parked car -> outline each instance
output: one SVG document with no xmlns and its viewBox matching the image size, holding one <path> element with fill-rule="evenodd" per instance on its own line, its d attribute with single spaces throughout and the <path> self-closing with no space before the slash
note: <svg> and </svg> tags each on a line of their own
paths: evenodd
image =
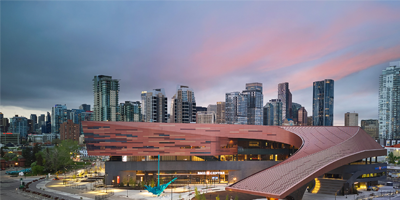
<svg viewBox="0 0 400 200">
<path fill-rule="evenodd" d="M 379 189 L 379 187 L 375 186 L 368 186 L 367 191 L 378 191 Z"/>
</svg>

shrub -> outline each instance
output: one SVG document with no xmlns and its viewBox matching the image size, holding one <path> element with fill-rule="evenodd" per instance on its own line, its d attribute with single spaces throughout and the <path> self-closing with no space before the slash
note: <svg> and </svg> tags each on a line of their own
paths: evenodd
<svg viewBox="0 0 400 200">
<path fill-rule="evenodd" d="M 219 195 L 217 195 L 216 200 L 220 200 Z"/>
</svg>

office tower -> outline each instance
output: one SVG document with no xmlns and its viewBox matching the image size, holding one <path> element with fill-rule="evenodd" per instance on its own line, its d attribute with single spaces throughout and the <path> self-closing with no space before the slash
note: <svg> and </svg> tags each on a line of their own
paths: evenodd
<svg viewBox="0 0 400 200">
<path fill-rule="evenodd" d="M 27 119 L 28 131 L 28 133 L 31 133 L 35 131 L 33 130 L 34 128 L 33 120 L 29 119 Z"/>
<path fill-rule="evenodd" d="M 2 114 L 0 111 L 0 120 L 4 118 L 3 112 Z"/>
<path fill-rule="evenodd" d="M 0 134 L 4 133 L 8 131 L 9 123 L 8 118 L 4 118 L 4 117 L 3 113 L 0 113 Z"/>
<path fill-rule="evenodd" d="M 272 125 L 277 126 L 282 125 L 282 117 L 283 111 L 282 113 L 283 105 L 281 99 L 271 99 L 264 107 L 263 116 L 263 125 Z"/>
<path fill-rule="evenodd" d="M 400 137 L 400 117 L 399 113 L 400 109 L 400 98 L 399 100 L 400 92 L 400 60 L 395 62 L 390 62 L 388 67 L 382 71 L 380 77 L 379 100 L 379 137 L 387 139 L 394 139 Z"/>
<path fill-rule="evenodd" d="M 313 83 L 313 125 L 316 126 L 333 126 L 334 99 L 334 80 L 328 79 L 326 79 L 322 81 L 317 81 Z"/>
<path fill-rule="evenodd" d="M 46 118 L 44 114 L 41 114 L 38 118 L 38 124 L 40 128 L 41 126 L 41 125 L 45 124 L 45 118 Z"/>
<path fill-rule="evenodd" d="M 281 99 L 282 105 L 282 119 L 291 118 L 292 118 L 291 113 L 292 115 L 292 95 L 289 88 L 289 83 L 287 82 L 282 83 L 278 84 L 278 99 Z"/>
<path fill-rule="evenodd" d="M 297 123 L 298 121 L 299 115 L 298 117 L 298 113 L 299 109 L 303 106 L 300 104 L 292 102 L 291 115 L 291 119 L 295 122 L 293 123 Z"/>
<path fill-rule="evenodd" d="M 305 108 L 306 107 L 300 107 L 302 108 L 298 109 L 298 115 L 297 113 L 298 118 L 297 123 L 299 126 L 307 126 L 308 124 L 308 119 L 307 114 L 308 114 Z"/>
<path fill-rule="evenodd" d="M 38 127 L 37 120 L 37 115 L 35 114 L 31 114 L 30 117 L 30 121 L 31 119 L 33 124 L 31 132 L 35 132 Z"/>
<path fill-rule="evenodd" d="M 49 112 L 47 112 L 47 116 L 46 121 L 47 122 L 51 123 L 51 116 Z"/>
<path fill-rule="evenodd" d="M 119 93 L 120 87 L 118 79 L 112 79 L 112 76 L 100 75 L 94 77 L 93 81 L 94 101 L 94 121 L 117 121 L 117 115 L 119 104 L 118 106 L 119 98 Z"/>
<path fill-rule="evenodd" d="M 262 87 L 262 83 L 246 83 L 246 90 L 243 91 L 243 96 L 244 94 L 247 98 L 247 124 L 252 125 L 263 125 L 263 98 Z"/>
<path fill-rule="evenodd" d="M 358 126 L 358 113 L 351 113 L 347 112 L 346 114 L 345 112 L 345 126 Z"/>
<path fill-rule="evenodd" d="M 52 109 L 51 122 L 52 120 L 51 127 L 51 133 L 53 133 L 58 134 L 60 129 L 60 125 L 68 120 L 70 118 L 69 113 L 71 112 L 67 110 L 67 106 L 66 105 L 56 104 Z"/>
<path fill-rule="evenodd" d="M 207 111 L 213 111 L 216 115 L 217 111 L 217 105 L 215 104 L 209 104 L 207 107 Z"/>
<path fill-rule="evenodd" d="M 216 123 L 219 124 L 223 124 L 227 123 L 225 121 L 225 102 L 217 102 L 217 106 L 216 119 Z"/>
<path fill-rule="evenodd" d="M 28 129 L 28 119 L 24 117 L 18 117 L 18 115 L 16 115 L 16 116 L 10 119 L 10 132 L 12 133 L 16 133 L 20 135 L 20 138 L 26 138 L 29 130 Z"/>
<path fill-rule="evenodd" d="M 70 140 L 79 141 L 79 137 L 81 134 L 81 129 L 79 124 L 73 123 L 73 121 L 71 120 L 67 120 L 67 121 L 61 124 L 60 127 L 60 138 L 61 140 L 65 140 L 70 139 Z"/>
<path fill-rule="evenodd" d="M 207 111 L 207 107 L 196 106 L 196 112 L 203 111 Z"/>
<path fill-rule="evenodd" d="M 141 110 L 141 103 L 138 101 L 134 102 L 130 101 L 125 101 L 125 103 L 120 103 L 120 115 L 121 113 L 120 121 L 133 122 L 140 122 L 142 121 Z"/>
<path fill-rule="evenodd" d="M 229 93 L 226 93 L 225 98 L 225 123 L 230 124 L 247 124 L 247 96 L 239 92 L 233 92 Z"/>
<path fill-rule="evenodd" d="M 196 123 L 201 124 L 214 124 L 215 122 L 215 120 L 216 116 L 214 111 L 198 111 L 196 114 Z"/>
<path fill-rule="evenodd" d="M 79 107 L 79 109 L 83 110 L 87 112 L 88 111 L 90 111 L 90 105 L 86 104 L 81 104 Z"/>
<path fill-rule="evenodd" d="M 194 93 L 192 89 L 187 86 L 179 85 L 178 84 L 176 94 L 172 97 L 171 116 L 171 122 L 174 123 L 187 123 L 196 122 L 196 103 Z"/>
<path fill-rule="evenodd" d="M 146 122 L 150 122 L 167 123 L 168 118 L 167 113 L 167 107 L 168 101 L 163 88 L 159 88 L 161 89 L 155 89 L 151 91 L 142 91 L 141 96 L 141 115 L 142 121 Z"/>
<path fill-rule="evenodd" d="M 312 116 L 308 116 L 307 119 L 307 126 L 313 126 L 313 117 Z"/>
<path fill-rule="evenodd" d="M 366 120 L 361 120 L 361 127 L 366 133 L 372 137 L 372 138 L 377 139 L 379 138 L 379 124 L 377 119 L 370 119 Z"/>
</svg>

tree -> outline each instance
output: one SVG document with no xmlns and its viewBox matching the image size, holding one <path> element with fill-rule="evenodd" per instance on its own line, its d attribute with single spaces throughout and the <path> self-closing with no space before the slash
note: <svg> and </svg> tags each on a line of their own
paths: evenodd
<svg viewBox="0 0 400 200">
<path fill-rule="evenodd" d="M 127 185 L 129 181 L 127 177 L 123 177 L 122 181 L 124 185 Z"/>
<path fill-rule="evenodd" d="M 229 195 L 226 195 L 226 196 L 225 200 L 229 200 Z"/>
<path fill-rule="evenodd" d="M 32 167 L 32 170 L 33 174 L 38 174 L 36 175 L 41 174 L 42 174 L 42 173 L 44 170 L 43 166 L 36 165 Z"/>
<path fill-rule="evenodd" d="M 25 164 L 25 165 L 29 166 L 34 162 L 32 158 L 32 156 L 31 149 L 29 148 L 24 148 L 22 151 L 22 157 L 26 159 Z"/>
<path fill-rule="evenodd" d="M 219 195 L 217 195 L 216 200 L 220 200 Z"/>
<path fill-rule="evenodd" d="M 53 144 L 56 146 L 61 143 L 61 140 L 59 139 L 53 139 L 52 141 L 52 145 Z"/>
<path fill-rule="evenodd" d="M 129 186 L 134 187 L 136 186 L 135 181 L 132 177 L 130 177 L 129 182 Z"/>
<path fill-rule="evenodd" d="M 234 200 L 239 200 L 238 196 L 236 195 Z"/>
<path fill-rule="evenodd" d="M 79 146 L 77 141 L 68 140 L 64 140 L 58 145 L 51 149 L 50 148 L 46 148 L 46 150 L 42 151 L 42 155 L 44 163 L 44 165 L 48 170 L 52 171 L 56 171 L 60 169 L 62 169 L 68 166 L 73 164 L 73 160 L 71 158 L 73 154 L 74 153 L 78 150 Z"/>
<path fill-rule="evenodd" d="M 394 156 L 393 152 L 390 152 L 387 157 L 388 162 L 393 164 L 397 162 L 395 161 L 399 159 L 399 157 L 395 156 Z"/>
<path fill-rule="evenodd" d="M 6 149 L 2 147 L 0 149 L 1 157 L 4 158 L 5 154 L 6 153 L 2 150 Z"/>
</svg>

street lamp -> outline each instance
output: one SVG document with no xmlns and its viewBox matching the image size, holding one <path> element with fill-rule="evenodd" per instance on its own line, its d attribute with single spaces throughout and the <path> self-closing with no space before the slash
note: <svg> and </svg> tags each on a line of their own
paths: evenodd
<svg viewBox="0 0 400 200">
<path fill-rule="evenodd" d="M 127 182 L 128 180 L 127 185 L 128 186 L 129 182 L 129 176 L 131 175 L 127 175 L 127 179 L 128 177 Z M 128 187 L 127 188 L 127 198 L 128 196 Z"/>
<path fill-rule="evenodd" d="M 105 180 L 106 192 L 107 194 L 107 179 L 106 179 L 108 175 L 108 173 L 105 173 Z"/>
</svg>

